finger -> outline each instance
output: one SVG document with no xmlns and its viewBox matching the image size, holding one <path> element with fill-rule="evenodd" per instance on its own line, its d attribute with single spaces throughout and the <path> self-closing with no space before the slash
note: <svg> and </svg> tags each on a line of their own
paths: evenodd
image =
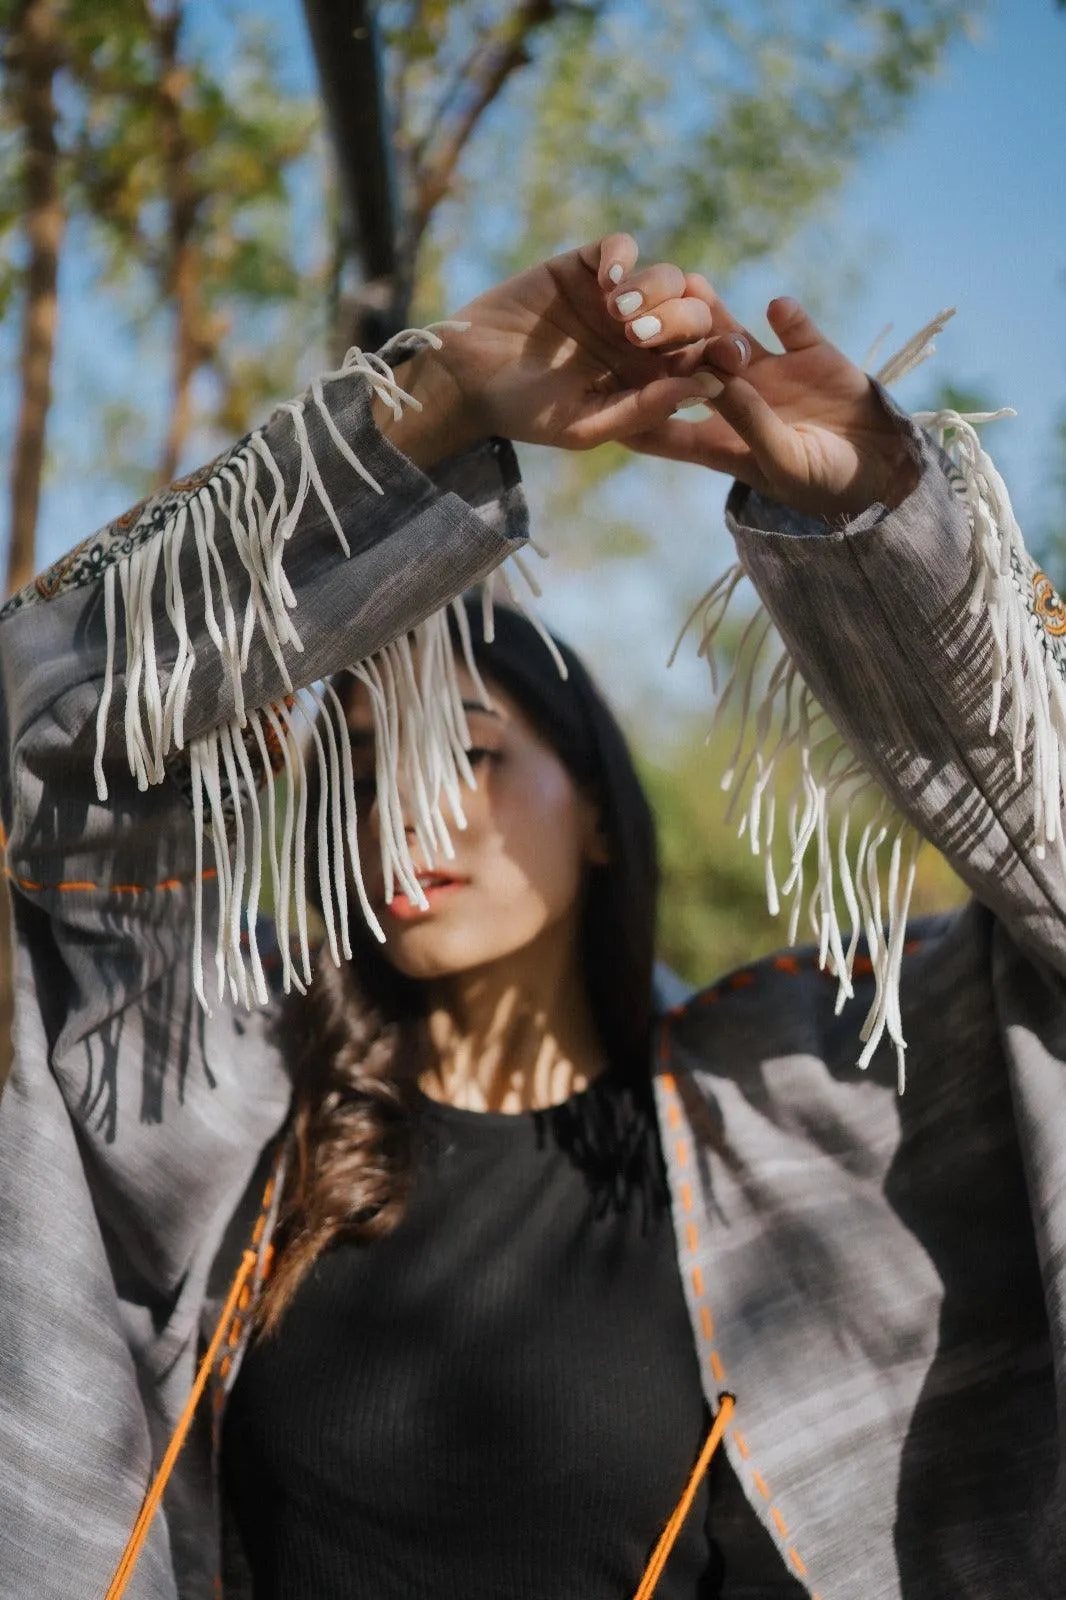
<svg viewBox="0 0 1066 1600">
<path fill-rule="evenodd" d="M 607 294 L 635 268 L 639 254 L 639 247 L 630 234 L 620 232 L 607 235 L 598 242 L 582 247 L 579 254 L 584 262 L 596 274 L 598 285 Z"/>
<path fill-rule="evenodd" d="M 626 324 L 625 332 L 629 342 L 641 348 L 660 350 L 689 345 L 697 341 L 702 352 L 704 342 L 711 331 L 711 312 L 701 301 L 689 299 L 675 299 L 658 304 L 654 311 L 648 310 L 642 311 Z"/>
<path fill-rule="evenodd" d="M 664 302 L 682 297 L 685 293 L 685 276 L 681 269 L 671 264 L 660 263 L 636 272 L 632 272 L 622 279 L 609 297 L 608 304 L 611 314 L 619 320 L 627 322 L 643 313 L 653 311 Z"/>
<path fill-rule="evenodd" d="M 758 360 L 771 353 L 733 314 L 709 281 L 701 274 L 686 274 L 686 295 L 703 301 L 710 308 L 716 332 L 723 334 L 736 333 L 741 334 L 748 340 L 752 360 Z"/>
<path fill-rule="evenodd" d="M 792 428 L 784 422 L 751 384 L 741 377 L 733 377 L 724 383 L 721 392 L 713 402 L 717 415 L 727 423 L 750 450 L 752 459 L 760 474 L 768 483 L 784 483 L 803 476 L 803 451 Z"/>
<path fill-rule="evenodd" d="M 829 342 L 798 301 L 790 297 L 779 297 L 771 301 L 767 309 L 767 319 L 786 352 L 798 351 Z"/>
<path fill-rule="evenodd" d="M 749 365 L 753 358 L 752 339 L 746 332 L 738 329 L 724 334 L 716 332 L 716 336 L 709 338 L 704 348 L 703 363 L 718 372 L 731 377 L 741 374 Z"/>
<path fill-rule="evenodd" d="M 708 390 L 715 383 L 711 375 L 698 373 L 682 377 L 659 378 L 638 389 L 628 389 L 613 395 L 593 398 L 589 410 L 570 425 L 559 442 L 570 448 L 587 449 L 608 441 L 624 440 L 631 435 L 657 429 L 680 407 L 696 400 L 706 402 Z"/>
<path fill-rule="evenodd" d="M 684 421 L 671 417 L 648 431 L 625 436 L 624 442 L 627 448 L 639 453 L 700 466 L 724 473 L 758 488 L 764 487 L 764 481 L 753 460 L 750 449 L 722 419 L 714 418 L 709 421 Z"/>
</svg>

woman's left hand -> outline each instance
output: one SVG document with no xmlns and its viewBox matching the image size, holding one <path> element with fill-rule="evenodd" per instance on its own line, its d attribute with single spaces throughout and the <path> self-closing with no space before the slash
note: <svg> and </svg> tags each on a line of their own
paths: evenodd
<svg viewBox="0 0 1066 1600">
<path fill-rule="evenodd" d="M 700 293 L 712 311 L 715 334 L 703 351 L 702 361 L 722 382 L 721 393 L 708 402 L 715 412 L 703 421 L 672 420 L 625 442 L 636 451 L 701 464 L 729 474 L 763 494 L 797 510 L 835 521 L 855 517 L 875 502 L 897 506 L 916 485 L 918 471 L 901 426 L 881 402 L 868 377 L 828 341 L 799 304 L 790 298 L 775 299 L 766 310 L 769 324 L 783 345 L 783 354 L 771 353 L 734 319 L 705 279 L 700 290 L 690 275 L 688 293 Z"/>
</svg>

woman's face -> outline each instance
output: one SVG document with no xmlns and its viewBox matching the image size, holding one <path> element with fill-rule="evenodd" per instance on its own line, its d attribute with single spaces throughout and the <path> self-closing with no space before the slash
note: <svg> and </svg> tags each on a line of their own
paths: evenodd
<svg viewBox="0 0 1066 1600">
<path fill-rule="evenodd" d="M 580 791 L 552 748 L 537 734 L 510 696 L 490 682 L 494 710 L 483 709 L 467 672 L 458 672 L 473 743 L 469 755 L 477 780 L 477 790 L 463 792 L 466 830 L 451 829 L 456 856 L 430 865 L 420 859 L 410 825 L 407 834 L 429 908 L 421 911 L 401 892 L 386 904 L 381 870 L 376 800 L 360 808 L 360 849 L 368 894 L 386 934 L 386 955 L 403 974 L 416 979 L 441 979 L 494 964 L 544 938 L 574 939 L 580 893 L 588 864 L 604 859 L 594 806 Z M 373 796 L 374 753 L 369 702 L 361 689 L 349 713 L 357 782 L 364 793 Z"/>
</svg>

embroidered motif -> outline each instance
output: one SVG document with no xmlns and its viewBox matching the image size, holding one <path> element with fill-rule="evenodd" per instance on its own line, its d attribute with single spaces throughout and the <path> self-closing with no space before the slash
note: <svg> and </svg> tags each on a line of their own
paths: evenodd
<svg viewBox="0 0 1066 1600">
<path fill-rule="evenodd" d="M 247 444 L 248 435 L 235 446 L 196 471 L 171 483 L 163 489 L 144 499 L 80 543 L 10 599 L 0 610 L 0 619 L 39 601 L 50 601 L 65 591 L 94 583 L 108 568 L 130 557 L 135 551 L 164 530 L 177 511 L 196 493 L 215 478 L 223 466 Z"/>
<path fill-rule="evenodd" d="M 1012 578 L 1030 616 L 1036 624 L 1045 655 L 1055 666 L 1061 678 L 1066 682 L 1066 606 L 1047 575 L 1026 552 L 1011 548 L 1010 559 Z"/>
</svg>

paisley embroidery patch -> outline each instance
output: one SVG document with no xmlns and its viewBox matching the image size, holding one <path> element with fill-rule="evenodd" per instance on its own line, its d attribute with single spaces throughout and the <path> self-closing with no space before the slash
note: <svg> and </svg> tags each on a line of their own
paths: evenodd
<svg viewBox="0 0 1066 1600">
<path fill-rule="evenodd" d="M 1066 606 L 1048 576 L 1030 556 L 1024 558 L 1012 549 L 1011 554 L 1011 571 L 1013 580 L 1037 628 L 1048 660 L 1053 663 L 1062 678 L 1066 683 Z"/>
<path fill-rule="evenodd" d="M 165 529 L 168 523 L 188 500 L 215 477 L 223 465 L 247 443 L 247 437 L 201 468 L 141 501 L 79 544 L 6 602 L 0 610 L 0 618 L 39 601 L 50 601 L 62 592 L 94 583 L 107 568 L 131 556 L 133 552 Z"/>
</svg>

